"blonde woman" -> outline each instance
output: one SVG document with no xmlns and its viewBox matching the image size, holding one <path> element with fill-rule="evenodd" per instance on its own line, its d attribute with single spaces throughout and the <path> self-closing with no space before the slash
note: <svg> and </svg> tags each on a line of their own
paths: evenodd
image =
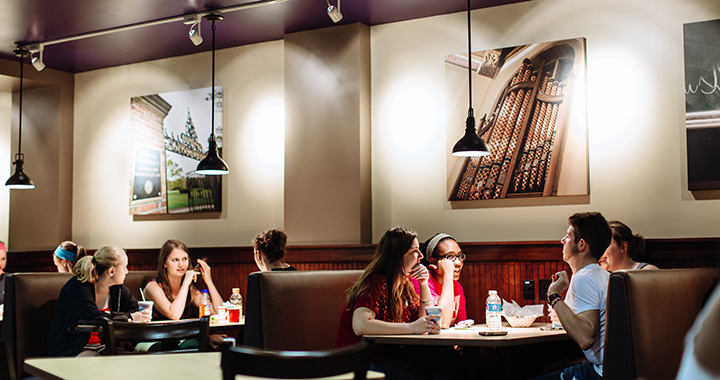
<svg viewBox="0 0 720 380">
<path fill-rule="evenodd" d="M 48 356 L 75 356 L 96 355 L 95 346 L 100 343 L 99 339 L 89 333 L 69 333 L 67 329 L 81 321 L 87 321 L 107 317 L 120 317 L 139 322 L 150 321 L 150 315 L 139 310 L 137 301 L 123 284 L 128 271 L 127 267 L 128 259 L 124 250 L 114 246 L 106 246 L 99 249 L 94 256 L 86 256 L 77 261 L 73 269 L 74 276 L 68 280 L 60 291 L 53 321 L 47 339 Z"/>
</svg>

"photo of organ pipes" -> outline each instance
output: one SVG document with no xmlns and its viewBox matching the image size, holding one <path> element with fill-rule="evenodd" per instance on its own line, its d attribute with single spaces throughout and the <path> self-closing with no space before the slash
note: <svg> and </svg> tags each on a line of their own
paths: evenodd
<svg viewBox="0 0 720 380">
<path fill-rule="evenodd" d="M 524 45 L 472 52 L 469 60 L 467 52 L 445 56 L 447 113 L 446 134 L 447 146 L 448 200 L 453 201 L 474 201 L 516 198 L 555 198 L 556 204 L 562 204 L 561 197 L 589 195 L 586 89 L 585 38 Z M 490 146 L 490 155 L 482 157 L 455 157 L 450 154 L 453 145 L 462 135 L 468 111 L 468 64 L 472 70 L 472 97 L 478 133 Z"/>
</svg>

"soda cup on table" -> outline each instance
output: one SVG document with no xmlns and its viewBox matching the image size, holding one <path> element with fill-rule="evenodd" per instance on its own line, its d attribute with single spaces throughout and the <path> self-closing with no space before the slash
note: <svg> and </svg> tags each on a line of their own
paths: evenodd
<svg viewBox="0 0 720 380">
<path fill-rule="evenodd" d="M 229 317 L 230 322 L 239 322 L 240 318 L 242 315 L 242 297 L 240 293 L 240 288 L 232 288 L 232 294 L 229 301 L 233 306 L 227 310 L 231 313 Z M 236 311 L 230 311 L 234 309 Z"/>
<path fill-rule="evenodd" d="M 154 302 L 152 301 L 138 301 L 139 311 L 143 311 L 148 310 L 147 314 L 151 317 L 152 317 L 152 313 Z"/>
<path fill-rule="evenodd" d="M 489 332 L 497 332 L 502 330 L 502 302 L 500 298 L 497 294 L 497 290 L 490 290 L 489 295 L 486 301 L 486 324 Z"/>
<path fill-rule="evenodd" d="M 442 308 L 437 306 L 430 306 L 425 308 L 426 312 L 427 315 L 430 316 L 432 321 L 439 326 L 441 326 L 442 314 Z"/>
</svg>

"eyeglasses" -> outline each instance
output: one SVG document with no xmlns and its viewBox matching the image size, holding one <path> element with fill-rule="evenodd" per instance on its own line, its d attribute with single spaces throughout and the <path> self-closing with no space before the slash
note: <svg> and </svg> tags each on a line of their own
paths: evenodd
<svg viewBox="0 0 720 380">
<path fill-rule="evenodd" d="M 451 255 L 441 256 L 437 258 L 440 259 L 446 259 L 452 261 L 460 260 L 459 261 L 459 262 L 463 262 L 466 258 L 466 254 L 462 253 L 464 254 L 456 255 Z"/>
</svg>

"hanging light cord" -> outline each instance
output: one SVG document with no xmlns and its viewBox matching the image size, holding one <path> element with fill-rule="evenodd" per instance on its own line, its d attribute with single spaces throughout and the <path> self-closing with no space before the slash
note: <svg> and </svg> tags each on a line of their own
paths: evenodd
<svg viewBox="0 0 720 380">
<path fill-rule="evenodd" d="M 215 141 L 214 130 L 214 114 L 215 109 L 214 105 L 215 99 L 215 94 L 214 90 L 215 86 L 215 36 L 216 24 L 215 26 L 216 21 L 214 19 L 212 22 L 212 72 L 211 105 L 212 109 L 211 110 L 211 139 Z"/>
<path fill-rule="evenodd" d="M 18 148 L 18 152 L 16 158 L 16 163 L 18 159 L 22 160 L 21 146 L 22 130 L 22 109 L 23 87 L 23 81 L 24 59 L 25 55 L 21 51 L 20 55 L 20 83 L 19 106 L 19 116 L 18 123 L 19 129 Z"/>
<path fill-rule="evenodd" d="M 468 31 L 468 66 L 469 88 L 469 116 L 472 112 L 472 70 L 471 47 L 471 29 L 470 0 L 467 1 L 468 7 L 467 17 Z"/>
</svg>

